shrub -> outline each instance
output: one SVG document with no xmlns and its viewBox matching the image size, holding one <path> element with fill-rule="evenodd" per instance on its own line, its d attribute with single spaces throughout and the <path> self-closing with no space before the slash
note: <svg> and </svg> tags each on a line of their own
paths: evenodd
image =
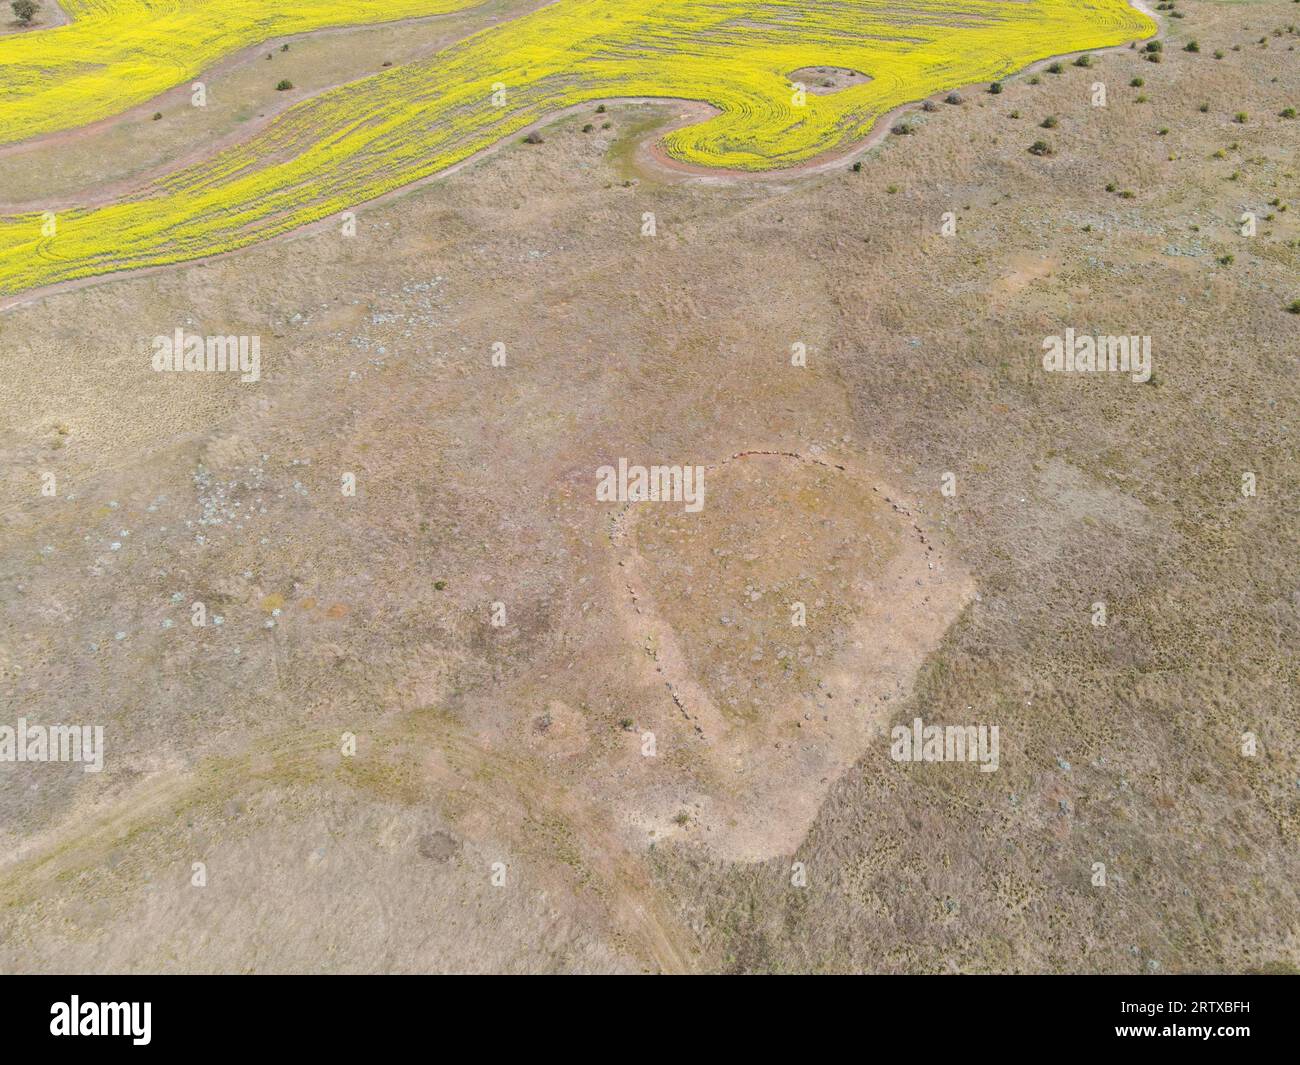
<svg viewBox="0 0 1300 1065">
<path fill-rule="evenodd" d="M 1028 148 L 1029 153 L 1040 157 L 1054 154 L 1051 146 L 1045 140 L 1037 140 Z"/>
<path fill-rule="evenodd" d="M 1040 122 L 1041 128 L 1048 129 L 1056 128 L 1058 125 L 1058 121 L 1057 117 L 1053 115 L 1049 115 Z"/>
<path fill-rule="evenodd" d="M 1286 119 L 1294 119 L 1297 113 L 1295 107 L 1286 107 L 1279 113 L 1279 117 Z"/>
<path fill-rule="evenodd" d="M 900 136 L 912 134 L 913 130 L 912 128 L 907 122 L 901 122 L 893 126 L 891 132 Z"/>
<path fill-rule="evenodd" d="M 991 83 L 988 89 L 989 93 L 994 95 L 1002 93 L 1003 89 L 1002 83 L 996 81 Z"/>
<path fill-rule="evenodd" d="M 292 82 L 286 79 L 283 79 L 277 83 L 276 88 L 277 91 L 283 91 L 292 90 L 294 86 L 293 86 Z"/>
<path fill-rule="evenodd" d="M 1209 107 L 1208 103 L 1202 103 L 1199 107 L 1200 113 L 1208 113 Z"/>
<path fill-rule="evenodd" d="M 950 92 L 945 98 L 945 102 L 951 105 L 959 105 L 963 103 L 963 97 L 957 92 Z"/>
<path fill-rule="evenodd" d="M 1074 60 L 1074 65 L 1077 67 L 1087 68 L 1091 66 L 1093 60 L 1091 55 L 1086 54 L 1080 56 Z"/>
<path fill-rule="evenodd" d="M 1198 42 L 1195 40 L 1191 40 L 1184 46 L 1184 51 L 1192 53 L 1197 53 L 1200 51 Z"/>
<path fill-rule="evenodd" d="M 1050 73 L 1060 75 L 1063 70 L 1062 64 L 1059 62 L 1054 62 L 1047 67 L 1047 71 Z"/>
<path fill-rule="evenodd" d="M 934 112 L 938 110 L 937 106 L 932 100 L 927 100 L 922 104 L 922 109 L 927 112 Z"/>
<path fill-rule="evenodd" d="M 533 131 L 526 135 L 523 142 L 532 145 L 537 145 L 543 143 L 543 139 L 539 132 Z"/>
<path fill-rule="evenodd" d="M 595 128 L 593 124 L 587 123 L 582 127 L 582 132 L 587 133 L 593 132 Z"/>
<path fill-rule="evenodd" d="M 1295 299 L 1287 307 L 1287 311 L 1292 314 L 1300 315 L 1300 299 Z"/>
<path fill-rule="evenodd" d="M 1130 86 L 1139 88 L 1143 87 L 1145 83 L 1143 78 L 1139 76 L 1131 79 Z"/>
<path fill-rule="evenodd" d="M 1149 53 L 1157 53 L 1162 51 L 1163 45 L 1159 40 L 1154 40 L 1147 43 L 1144 50 Z"/>
<path fill-rule="evenodd" d="M 19 22 L 25 25 L 30 24 L 36 13 L 37 9 L 37 4 L 32 0 L 12 0 L 11 6 L 15 15 Z"/>
<path fill-rule="evenodd" d="M 1245 124 L 1248 120 L 1248 116 L 1246 112 L 1237 112 L 1234 117 L 1234 121 L 1239 124 Z"/>
</svg>

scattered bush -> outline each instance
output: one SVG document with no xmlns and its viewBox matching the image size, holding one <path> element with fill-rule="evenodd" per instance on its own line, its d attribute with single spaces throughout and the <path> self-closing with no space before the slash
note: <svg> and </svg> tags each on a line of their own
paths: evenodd
<svg viewBox="0 0 1300 1065">
<path fill-rule="evenodd" d="M 1002 93 L 1003 89 L 1002 83 L 996 81 L 991 83 L 988 89 L 989 93 L 994 95 Z"/>
<path fill-rule="evenodd" d="M 1080 56 L 1074 60 L 1074 65 L 1077 67 L 1087 68 L 1092 65 L 1093 59 L 1091 55 L 1086 54 Z"/>
<path fill-rule="evenodd" d="M 902 136 L 911 134 L 913 130 L 912 126 L 905 122 L 901 122 L 893 125 L 891 132 L 897 135 Z"/>
<path fill-rule="evenodd" d="M 1043 140 L 1037 140 L 1028 149 L 1029 153 L 1040 157 L 1052 155 L 1054 151 L 1049 144 Z"/>
<path fill-rule="evenodd" d="M 1184 51 L 1192 53 L 1197 53 L 1200 51 L 1198 42 L 1195 40 L 1190 40 L 1184 47 Z"/>
<path fill-rule="evenodd" d="M 1248 116 L 1246 112 L 1237 112 L 1234 117 L 1234 121 L 1239 124 L 1245 124 L 1248 120 Z"/>
<path fill-rule="evenodd" d="M 12 0 L 11 6 L 16 17 L 21 24 L 28 25 L 32 22 L 37 10 L 37 4 L 32 0 Z"/>
<path fill-rule="evenodd" d="M 963 97 L 957 92 L 950 92 L 945 98 L 945 102 L 951 105 L 961 105 L 963 102 Z"/>
<path fill-rule="evenodd" d="M 292 90 L 294 87 L 291 81 L 287 79 L 283 79 L 277 83 L 276 88 L 277 91 L 283 91 Z"/>
<path fill-rule="evenodd" d="M 1049 115 L 1040 122 L 1040 127 L 1046 129 L 1052 129 L 1057 127 L 1059 123 L 1057 117 L 1053 115 Z"/>
<path fill-rule="evenodd" d="M 526 135 L 524 139 L 524 143 L 532 145 L 543 144 L 543 139 L 539 132 L 533 131 Z"/>
<path fill-rule="evenodd" d="M 1286 107 L 1279 113 L 1279 117 L 1286 119 L 1295 119 L 1297 113 L 1295 107 Z"/>
<path fill-rule="evenodd" d="M 1063 68 L 1061 62 L 1053 62 L 1046 68 L 1049 73 L 1058 75 L 1063 72 Z"/>
<path fill-rule="evenodd" d="M 1142 88 L 1145 83 L 1144 78 L 1139 76 L 1131 79 L 1130 84 L 1131 87 Z"/>
</svg>

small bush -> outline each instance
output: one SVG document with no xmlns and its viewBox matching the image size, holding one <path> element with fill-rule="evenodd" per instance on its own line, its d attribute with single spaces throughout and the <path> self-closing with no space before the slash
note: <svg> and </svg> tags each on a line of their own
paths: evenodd
<svg viewBox="0 0 1300 1065">
<path fill-rule="evenodd" d="M 294 87 L 291 81 L 287 79 L 283 79 L 277 83 L 276 88 L 277 91 L 283 91 L 292 90 Z"/>
<path fill-rule="evenodd" d="M 1040 157 L 1052 155 L 1054 151 L 1049 144 L 1043 140 L 1037 140 L 1028 149 L 1029 153 Z"/>
<path fill-rule="evenodd" d="M 1091 55 L 1085 54 L 1075 59 L 1073 64 L 1077 67 L 1087 68 L 1092 65 L 1093 59 Z"/>
<path fill-rule="evenodd" d="M 937 111 L 938 109 L 937 105 L 932 100 L 927 100 L 923 103 L 922 108 L 925 112 L 932 113 Z"/>
<path fill-rule="evenodd" d="M 951 105 L 961 105 L 963 102 L 963 97 L 957 92 L 950 92 L 945 98 L 945 102 Z"/>
<path fill-rule="evenodd" d="M 1292 314 L 1300 315 L 1300 299 L 1296 299 L 1286 306 L 1287 311 Z"/>
<path fill-rule="evenodd" d="M 989 93 L 994 95 L 1002 93 L 1003 89 L 1002 83 L 996 81 L 991 83 L 988 89 Z"/>
<path fill-rule="evenodd" d="M 1209 109 L 1209 103 L 1202 103 L 1199 107 L 1200 113 L 1208 113 Z"/>
<path fill-rule="evenodd" d="M 524 139 L 524 143 L 532 145 L 542 144 L 544 142 L 542 137 L 539 132 L 533 131 L 526 135 Z"/>
<path fill-rule="evenodd" d="M 153 121 L 161 120 L 163 116 L 161 112 L 155 112 L 153 116 Z"/>
<path fill-rule="evenodd" d="M 1062 73 L 1063 69 L 1061 62 L 1054 62 L 1046 68 L 1049 73 L 1060 75 Z"/>
<path fill-rule="evenodd" d="M 1198 42 L 1195 39 L 1187 43 L 1184 48 L 1184 51 L 1192 53 L 1197 53 L 1200 51 Z"/>
<path fill-rule="evenodd" d="M 1040 122 L 1040 127 L 1046 129 L 1052 129 L 1057 127 L 1059 123 L 1057 117 L 1053 115 L 1049 115 Z"/>
<path fill-rule="evenodd" d="M 16 17 L 21 24 L 28 25 L 32 22 L 37 10 L 37 4 L 32 0 L 12 0 L 11 6 Z"/>
<path fill-rule="evenodd" d="M 1142 88 L 1145 83 L 1144 78 L 1139 76 L 1131 79 L 1130 84 L 1131 87 Z"/>
<path fill-rule="evenodd" d="M 1295 107 L 1286 107 L 1279 113 L 1279 117 L 1286 119 L 1295 119 L 1297 113 Z"/>
<path fill-rule="evenodd" d="M 905 122 L 901 122 L 894 125 L 890 131 L 896 135 L 902 136 L 911 134 L 913 131 L 912 126 Z"/>
<path fill-rule="evenodd" d="M 583 126 L 582 131 L 584 133 L 589 133 L 593 132 L 595 128 L 593 124 L 588 123 Z"/>
<path fill-rule="evenodd" d="M 1248 120 L 1248 116 L 1246 112 L 1237 112 L 1234 117 L 1234 121 L 1239 124 L 1245 124 Z"/>
</svg>

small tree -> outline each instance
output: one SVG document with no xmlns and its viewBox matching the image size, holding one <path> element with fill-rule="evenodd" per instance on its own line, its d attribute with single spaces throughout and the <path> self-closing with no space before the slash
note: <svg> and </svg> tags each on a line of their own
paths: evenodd
<svg viewBox="0 0 1300 1065">
<path fill-rule="evenodd" d="M 11 5 L 15 15 L 21 24 L 27 25 L 31 23 L 37 11 L 37 3 L 33 0 L 12 0 Z"/>
</svg>

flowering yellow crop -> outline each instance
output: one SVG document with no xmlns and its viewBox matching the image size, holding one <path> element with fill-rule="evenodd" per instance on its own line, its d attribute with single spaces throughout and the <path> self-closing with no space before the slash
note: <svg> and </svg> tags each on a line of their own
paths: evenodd
<svg viewBox="0 0 1300 1065">
<path fill-rule="evenodd" d="M 115 270 L 178 262 L 236 249 L 348 209 L 452 165 L 564 107 L 619 97 L 668 97 L 710 102 L 721 114 L 665 137 L 665 149 L 678 159 L 710 166 L 753 170 L 793 165 L 860 139 L 883 112 L 936 92 L 1002 77 L 1050 55 L 1114 45 L 1155 34 L 1155 23 L 1122 0 L 560 0 L 531 14 L 482 31 L 424 61 L 385 71 L 301 102 L 247 142 L 164 179 L 135 199 L 97 208 L 68 210 L 57 217 L 53 236 L 39 214 L 0 218 L 0 294 Z M 849 67 L 868 75 L 851 86 L 825 95 L 798 93 L 791 72 L 818 66 Z"/>
<path fill-rule="evenodd" d="M 444 13 L 472 6 L 482 0 L 61 0 L 72 24 L 55 28 L 0 37 L 0 145 L 51 131 L 76 127 L 125 110 L 182 83 L 231 53 L 272 38 L 319 29 Z"/>
</svg>

